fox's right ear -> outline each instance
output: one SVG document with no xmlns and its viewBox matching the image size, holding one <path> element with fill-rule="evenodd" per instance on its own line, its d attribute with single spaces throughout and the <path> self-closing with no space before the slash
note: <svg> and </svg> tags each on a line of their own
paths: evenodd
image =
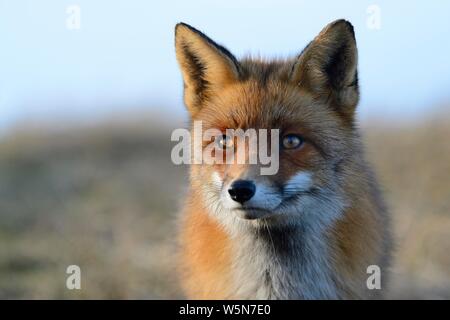
<svg viewBox="0 0 450 320">
<path fill-rule="evenodd" d="M 175 29 L 175 38 L 176 56 L 183 75 L 184 87 L 184 100 L 189 112 L 194 115 L 200 110 L 206 100 L 216 91 L 233 82 L 238 80 L 239 76 L 239 64 L 235 57 L 225 48 L 217 44 L 201 32 L 190 26 L 183 23 L 178 23 Z"/>
</svg>

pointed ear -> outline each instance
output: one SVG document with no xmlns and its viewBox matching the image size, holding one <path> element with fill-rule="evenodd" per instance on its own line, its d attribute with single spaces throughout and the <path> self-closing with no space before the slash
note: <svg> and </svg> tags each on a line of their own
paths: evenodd
<svg viewBox="0 0 450 320">
<path fill-rule="evenodd" d="M 175 38 L 176 56 L 183 75 L 184 85 L 184 100 L 189 112 L 193 115 L 200 110 L 205 101 L 216 91 L 233 82 L 238 80 L 239 76 L 239 64 L 235 57 L 225 48 L 217 44 L 201 32 L 190 26 L 183 23 L 178 23 L 175 29 Z"/>
<path fill-rule="evenodd" d="M 357 69 L 357 51 L 355 37 L 353 27 L 350 23 L 344 20 L 338 20 L 326 26 L 321 32 L 303 51 L 294 63 L 291 76 L 291 80 L 300 86 L 304 87 L 309 90 L 318 98 L 326 101 L 340 113 L 352 117 L 359 99 L 359 95 Z"/>
</svg>

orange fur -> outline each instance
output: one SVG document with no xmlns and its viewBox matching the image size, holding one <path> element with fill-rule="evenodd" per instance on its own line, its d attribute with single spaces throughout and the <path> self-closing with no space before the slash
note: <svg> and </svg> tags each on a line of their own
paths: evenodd
<svg viewBox="0 0 450 320">
<path fill-rule="evenodd" d="M 228 294 L 229 290 L 230 276 L 228 270 L 231 263 L 230 252 L 230 241 L 224 230 L 207 215 L 204 208 L 196 201 L 202 201 L 194 196 L 185 215 L 183 225 L 186 227 L 182 229 L 180 237 L 182 248 L 180 260 L 182 267 L 183 280 L 184 288 L 189 297 L 197 299 L 216 299 L 231 298 Z"/>
</svg>

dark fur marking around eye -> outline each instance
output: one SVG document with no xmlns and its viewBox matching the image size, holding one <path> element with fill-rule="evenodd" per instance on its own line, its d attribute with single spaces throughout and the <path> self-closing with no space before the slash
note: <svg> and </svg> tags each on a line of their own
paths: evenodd
<svg viewBox="0 0 450 320">
<path fill-rule="evenodd" d="M 316 148 L 319 153 L 324 159 L 328 159 L 329 157 L 329 155 L 325 152 L 324 148 L 313 140 L 307 137 L 303 137 L 304 141 L 305 142 L 309 143 L 315 148 Z"/>
</svg>

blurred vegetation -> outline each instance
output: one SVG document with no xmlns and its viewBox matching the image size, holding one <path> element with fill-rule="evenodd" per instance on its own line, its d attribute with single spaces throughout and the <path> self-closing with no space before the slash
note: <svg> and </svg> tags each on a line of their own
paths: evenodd
<svg viewBox="0 0 450 320">
<path fill-rule="evenodd" d="M 20 128 L 0 139 L 0 298 L 133 298 L 142 299 L 179 298 L 173 259 L 176 214 L 187 183 L 187 170 L 183 167 L 174 166 L 170 160 L 171 143 L 170 134 L 173 127 L 154 122 L 124 120 L 123 123 L 109 123 L 88 127 L 74 127 L 56 131 L 36 128 L 32 129 Z M 394 219 L 397 243 L 390 298 L 450 298 L 450 145 L 447 139 L 450 135 L 449 116 L 427 120 L 420 124 L 397 126 L 379 123 L 375 126 L 362 128 L 369 159 L 375 165 L 386 194 Z M 66 290 L 66 267 L 72 264 L 80 265 L 82 272 L 82 290 Z"/>
</svg>

